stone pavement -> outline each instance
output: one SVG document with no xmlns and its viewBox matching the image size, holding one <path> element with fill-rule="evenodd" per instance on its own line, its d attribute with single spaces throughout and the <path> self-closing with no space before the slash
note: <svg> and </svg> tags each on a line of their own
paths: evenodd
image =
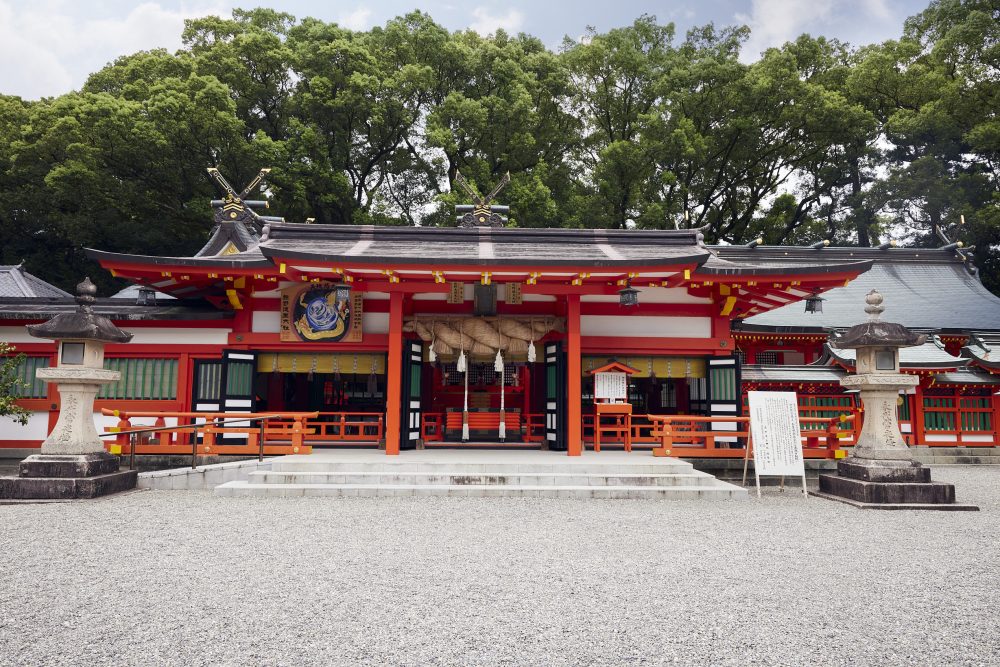
<svg viewBox="0 0 1000 667">
<path fill-rule="evenodd" d="M 0 506 L 0 655 L 4 664 L 126 665 L 531 664 L 765 664 L 769 665 L 1000 664 L 1000 619 L 996 607 L 1000 578 L 1000 467 L 936 467 L 934 477 L 957 484 L 959 499 L 980 505 L 979 513 L 864 512 L 845 505 L 767 488 L 762 501 L 684 501 L 451 498 L 225 498 L 207 492 L 143 491 L 73 504 Z"/>
</svg>

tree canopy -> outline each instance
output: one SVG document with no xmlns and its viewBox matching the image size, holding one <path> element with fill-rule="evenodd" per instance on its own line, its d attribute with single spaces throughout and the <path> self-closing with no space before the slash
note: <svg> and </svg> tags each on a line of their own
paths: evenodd
<svg viewBox="0 0 1000 667">
<path fill-rule="evenodd" d="M 19 263 L 58 285 L 73 285 L 85 271 L 100 276 L 106 290 L 112 279 L 89 266 L 81 248 L 183 256 L 200 248 L 210 228 L 209 201 L 215 194 L 204 168 L 217 167 L 235 182 L 246 182 L 263 166 L 272 167 L 267 194 L 273 210 L 291 220 L 346 224 L 452 225 L 459 196 L 451 187 L 458 170 L 485 192 L 507 171 L 513 180 L 503 196 L 516 226 L 673 228 L 705 226 L 709 243 L 810 243 L 824 238 L 840 244 L 875 245 L 891 236 L 909 245 L 939 246 L 938 232 L 973 245 L 985 284 L 1000 289 L 1000 8 L 993 0 L 937 0 L 907 21 L 899 40 L 858 47 L 806 34 L 747 63 L 739 57 L 749 29 L 702 26 L 679 37 L 672 26 L 645 15 L 626 27 L 587 34 L 553 49 L 528 34 L 450 32 L 419 11 L 363 32 L 261 8 L 188 21 L 178 53 L 155 50 L 126 55 L 90 76 L 80 91 L 34 102 L 0 94 L 0 262 Z"/>
</svg>

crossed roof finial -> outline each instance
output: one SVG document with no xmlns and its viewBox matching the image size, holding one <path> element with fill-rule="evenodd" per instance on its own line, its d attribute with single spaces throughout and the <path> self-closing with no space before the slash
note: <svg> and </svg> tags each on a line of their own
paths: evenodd
<svg viewBox="0 0 1000 667">
<path fill-rule="evenodd" d="M 511 182 L 509 170 L 490 193 L 484 197 L 470 184 L 460 172 L 456 172 L 455 181 L 470 197 L 474 201 L 474 206 L 462 205 L 456 205 L 456 212 L 460 214 L 456 219 L 462 227 L 486 226 L 493 227 L 503 227 L 507 220 L 500 213 L 509 213 L 509 207 L 491 204 L 502 189 Z"/>
</svg>

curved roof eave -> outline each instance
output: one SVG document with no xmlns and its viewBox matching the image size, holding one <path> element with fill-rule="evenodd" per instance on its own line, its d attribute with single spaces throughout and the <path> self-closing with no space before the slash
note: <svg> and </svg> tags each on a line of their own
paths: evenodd
<svg viewBox="0 0 1000 667">
<path fill-rule="evenodd" d="M 244 257 L 237 255 L 231 255 L 226 258 L 218 257 L 162 257 L 109 252 L 88 248 L 84 248 L 85 254 L 90 258 L 102 264 L 106 262 L 111 263 L 146 265 L 159 267 L 170 266 L 185 266 L 211 268 L 247 269 L 256 268 L 266 268 L 274 266 L 270 259 L 262 256 Z"/>
<path fill-rule="evenodd" d="M 328 253 L 292 250 L 262 245 L 257 249 L 273 263 L 273 259 L 311 260 L 325 263 L 342 264 L 428 266 L 439 269 L 443 264 L 486 266 L 537 266 L 543 264 L 550 264 L 554 266 L 582 266 L 602 268 L 625 268 L 633 266 L 642 266 L 655 267 L 701 265 L 707 258 L 707 253 L 702 252 L 658 258 L 617 260 L 608 258 L 591 260 L 548 258 L 483 258 L 479 257 L 455 258 L 426 256 L 426 258 L 349 255 L 341 253 Z"/>
</svg>

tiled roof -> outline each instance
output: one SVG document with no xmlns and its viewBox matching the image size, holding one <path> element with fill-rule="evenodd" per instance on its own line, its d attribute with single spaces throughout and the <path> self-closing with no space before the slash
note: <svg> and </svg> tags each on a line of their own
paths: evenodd
<svg viewBox="0 0 1000 667">
<path fill-rule="evenodd" d="M 872 268 L 845 286 L 824 292 L 823 313 L 805 314 L 801 302 L 782 307 L 745 319 L 746 330 L 771 330 L 786 331 L 846 328 L 866 320 L 864 296 L 875 287 L 884 297 L 885 312 L 882 319 L 916 329 L 934 331 L 1000 330 L 1000 298 L 990 292 L 949 252 L 935 249 L 828 248 L 820 250 L 805 248 L 776 248 L 716 247 L 723 260 L 783 265 L 807 261 L 818 266 L 850 260 L 873 260 Z"/>
<path fill-rule="evenodd" d="M 954 356 L 941 349 L 931 341 L 921 345 L 900 348 L 900 366 L 904 368 L 921 368 L 925 369 L 944 368 L 961 368 L 969 363 L 968 359 Z M 841 349 L 833 348 L 827 344 L 824 348 L 826 355 L 819 363 L 829 360 L 837 360 L 850 366 L 854 365 L 856 358 L 856 349 Z"/>
<path fill-rule="evenodd" d="M 71 295 L 25 271 L 21 265 L 0 265 L 0 297 L 9 298 L 65 298 Z"/>
<path fill-rule="evenodd" d="M 744 382 L 837 382 L 847 374 L 842 368 L 825 365 L 743 365 L 741 369 L 741 377 Z"/>
</svg>

